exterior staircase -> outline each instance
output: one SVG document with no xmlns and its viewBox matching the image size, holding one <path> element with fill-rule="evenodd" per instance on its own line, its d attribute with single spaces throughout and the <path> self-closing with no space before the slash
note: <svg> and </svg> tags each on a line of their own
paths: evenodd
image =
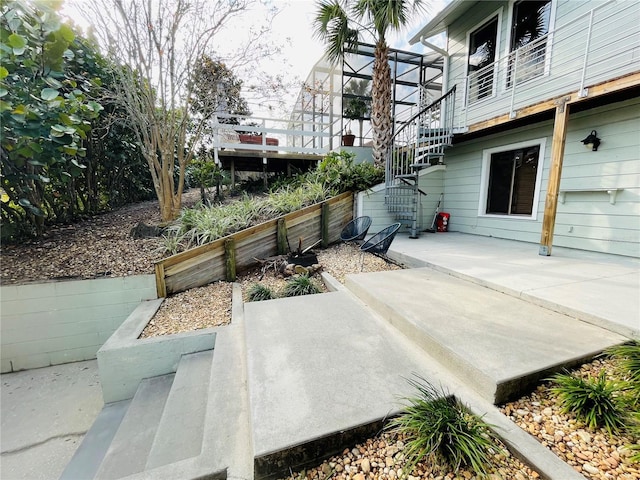
<svg viewBox="0 0 640 480">
<path fill-rule="evenodd" d="M 410 227 L 410 238 L 418 238 L 418 222 L 420 195 L 427 195 L 419 186 L 420 175 L 428 172 L 430 167 L 444 164 L 445 151 L 451 144 L 453 136 L 453 117 L 456 86 L 454 86 L 449 92 L 432 102 L 425 101 L 419 112 L 403 124 L 392 137 L 392 145 L 386 165 L 385 178 L 385 203 L 389 212 L 393 214 L 396 220 Z"/>
</svg>

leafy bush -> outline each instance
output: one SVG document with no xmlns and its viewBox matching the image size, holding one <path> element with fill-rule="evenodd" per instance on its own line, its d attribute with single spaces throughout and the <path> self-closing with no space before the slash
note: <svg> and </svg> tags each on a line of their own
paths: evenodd
<svg viewBox="0 0 640 480">
<path fill-rule="evenodd" d="M 307 174 L 307 182 L 317 182 L 322 183 L 337 194 L 348 191 L 362 191 L 384 181 L 384 169 L 369 163 L 354 164 L 355 154 L 344 151 L 338 152 L 330 152 L 319 164 L 316 170 Z"/>
<path fill-rule="evenodd" d="M 418 391 L 418 396 L 405 399 L 410 403 L 400 415 L 391 421 L 388 428 L 395 430 L 407 437 L 405 453 L 407 461 L 404 474 L 409 474 L 418 462 L 425 460 L 446 465 L 456 470 L 463 466 L 472 468 L 477 474 L 485 475 L 492 456 L 497 449 L 496 439 L 488 424 L 479 417 L 471 413 L 454 397 L 444 391 L 439 391 L 424 379 L 418 376 L 407 381 Z"/>
<path fill-rule="evenodd" d="M 556 374 L 551 380 L 557 384 L 550 390 L 558 396 L 563 413 L 573 413 L 579 419 L 585 422 L 588 427 L 592 429 L 603 427 L 612 435 L 624 426 L 623 415 L 617 393 L 620 388 L 619 383 L 606 379 L 606 373 L 603 369 L 596 379 L 585 379 L 569 374 Z"/>
<path fill-rule="evenodd" d="M 276 297 L 272 290 L 268 287 L 258 283 L 254 283 L 249 287 L 248 291 L 248 295 L 249 301 L 261 301 L 268 300 L 276 298 Z"/>
<path fill-rule="evenodd" d="M 308 275 L 301 275 L 299 276 L 295 276 L 288 280 L 284 288 L 283 295 L 287 297 L 295 296 L 299 296 L 320 293 L 321 291 L 319 287 L 310 279 Z"/>
</svg>

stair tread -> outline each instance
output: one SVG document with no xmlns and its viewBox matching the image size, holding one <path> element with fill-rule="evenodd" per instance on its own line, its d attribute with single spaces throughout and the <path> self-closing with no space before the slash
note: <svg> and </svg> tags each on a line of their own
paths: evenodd
<svg viewBox="0 0 640 480">
<path fill-rule="evenodd" d="M 95 478 L 103 480 L 114 480 L 143 471 L 153 442 L 162 413 L 174 379 L 174 373 L 142 380 L 125 416 L 113 439 Z"/>
<path fill-rule="evenodd" d="M 60 480 L 76 480 L 80 478 L 93 478 L 96 474 L 123 419 L 129 407 L 131 399 L 105 404 L 86 434 L 71 460 L 61 475 Z"/>
<path fill-rule="evenodd" d="M 199 455 L 201 451 L 206 412 L 208 390 L 210 381 L 213 350 L 211 350 L 182 356 L 160 420 L 146 464 L 145 469 L 150 469 Z"/>
</svg>

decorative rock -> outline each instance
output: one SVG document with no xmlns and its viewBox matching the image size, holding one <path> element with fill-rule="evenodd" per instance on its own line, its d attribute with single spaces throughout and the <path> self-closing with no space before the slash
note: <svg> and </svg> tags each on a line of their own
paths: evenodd
<svg viewBox="0 0 640 480">
<path fill-rule="evenodd" d="M 365 458 L 362 461 L 360 466 L 363 472 L 365 473 L 369 473 L 371 470 L 371 465 L 369 459 Z"/>
<path fill-rule="evenodd" d="M 591 464 L 590 463 L 586 463 L 582 465 L 583 470 L 593 475 L 593 474 L 597 474 L 599 473 L 599 469 Z"/>
<path fill-rule="evenodd" d="M 387 467 L 389 467 L 393 466 L 394 462 L 392 458 L 389 456 L 388 455 L 385 459 L 385 463 Z"/>
</svg>

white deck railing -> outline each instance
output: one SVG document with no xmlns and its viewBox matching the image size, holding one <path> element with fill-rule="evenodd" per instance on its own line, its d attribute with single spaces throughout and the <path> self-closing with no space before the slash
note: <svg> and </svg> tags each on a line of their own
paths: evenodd
<svg viewBox="0 0 640 480">
<path fill-rule="evenodd" d="M 329 128 L 329 123 L 302 121 L 297 121 L 293 123 L 287 119 L 282 119 L 219 113 L 214 121 L 214 136 L 212 145 L 216 154 L 221 149 L 234 150 L 255 151 L 258 157 L 262 152 L 312 154 L 323 155 L 330 151 L 335 140 Z M 247 134 L 255 137 L 256 143 L 242 143 L 240 135 Z M 240 125 L 223 123 L 219 121 L 228 118 L 237 119 L 246 124 Z M 270 144 L 272 139 L 277 139 L 277 145 Z"/>
<path fill-rule="evenodd" d="M 640 2 L 611 0 L 559 27 L 529 44 L 500 58 L 496 62 L 457 80 L 458 92 L 455 125 L 460 131 L 475 123 L 508 113 L 515 117 L 515 110 L 564 94 L 577 91 L 586 96 L 588 86 L 640 71 Z"/>
</svg>

